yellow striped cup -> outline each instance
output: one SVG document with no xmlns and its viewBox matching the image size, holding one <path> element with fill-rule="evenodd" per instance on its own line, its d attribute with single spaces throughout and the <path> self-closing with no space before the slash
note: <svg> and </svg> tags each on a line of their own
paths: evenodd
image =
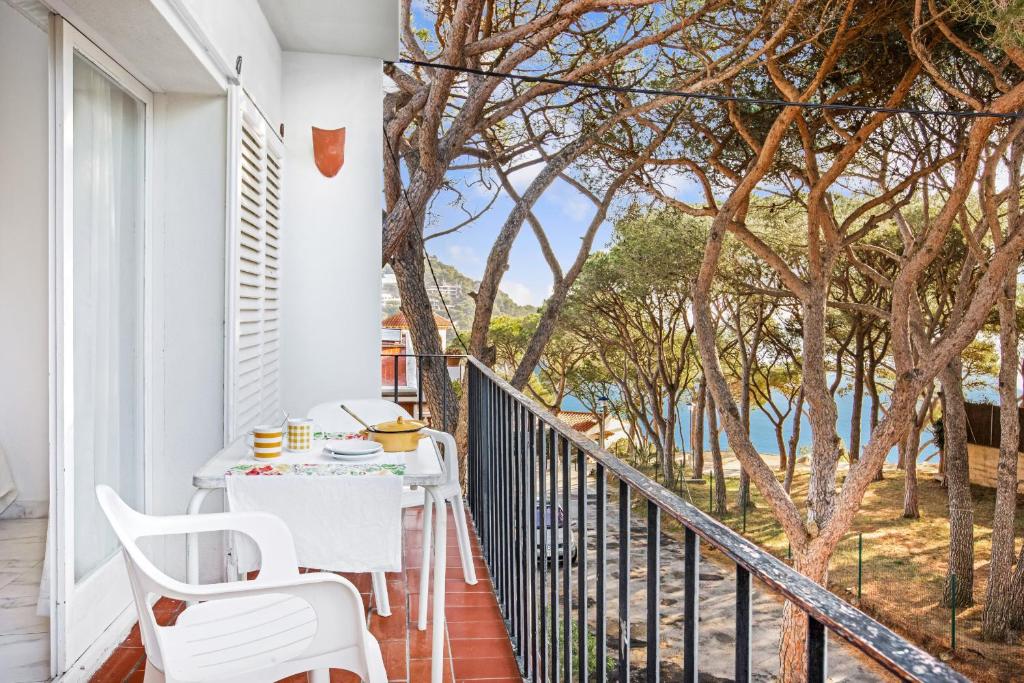
<svg viewBox="0 0 1024 683">
<path fill-rule="evenodd" d="M 269 459 L 281 456 L 284 433 L 281 426 L 267 425 L 254 427 L 251 433 L 254 456 L 261 459 Z"/>
</svg>

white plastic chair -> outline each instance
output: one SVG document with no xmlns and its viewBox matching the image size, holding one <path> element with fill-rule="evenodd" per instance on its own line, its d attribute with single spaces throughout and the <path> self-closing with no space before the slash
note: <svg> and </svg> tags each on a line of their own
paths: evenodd
<svg viewBox="0 0 1024 683">
<path fill-rule="evenodd" d="M 352 671 L 368 683 L 385 683 L 387 679 L 378 642 L 367 630 L 360 594 L 350 582 L 332 573 L 299 573 L 291 533 L 280 519 L 268 513 L 223 513 L 196 515 L 151 516 L 138 513 L 123 502 L 110 486 L 96 486 L 98 501 L 122 544 L 147 659 L 144 681 L 148 683 L 196 683 L 208 681 L 222 683 L 269 683 L 294 674 L 310 671 L 313 683 L 328 683 L 330 667 Z M 138 538 L 225 530 L 247 534 L 259 546 L 262 562 L 259 576 L 253 581 L 199 585 L 182 583 L 161 572 L 138 548 Z M 196 603 L 182 611 L 173 626 L 158 626 L 150 605 L 152 596 L 163 596 Z"/>
<path fill-rule="evenodd" d="M 456 440 L 448 433 L 431 429 L 423 429 L 442 453 L 446 474 L 445 483 L 436 490 L 452 508 L 465 582 L 472 585 L 477 582 L 460 483 Z M 328 431 L 349 432 L 361 430 L 362 426 L 340 407 L 341 402 L 369 424 L 393 420 L 399 417 L 410 418 L 409 413 L 396 403 L 382 399 L 339 400 L 323 403 L 311 408 L 307 416 L 312 419 L 318 428 Z M 403 490 L 402 509 L 424 506 L 423 547 L 420 594 L 419 629 L 425 630 L 427 616 L 426 601 L 429 591 L 429 574 L 432 533 L 432 505 L 424 505 L 425 490 L 407 488 Z M 384 573 L 374 573 L 373 586 L 379 614 L 387 617 L 390 613 Z"/>
</svg>

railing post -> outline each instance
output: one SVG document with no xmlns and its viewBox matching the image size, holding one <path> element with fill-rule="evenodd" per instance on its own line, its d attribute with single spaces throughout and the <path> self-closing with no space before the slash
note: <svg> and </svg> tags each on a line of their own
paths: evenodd
<svg viewBox="0 0 1024 683">
<path fill-rule="evenodd" d="M 423 362 L 417 362 L 417 403 L 418 419 L 423 420 Z"/>
<path fill-rule="evenodd" d="M 596 509 L 595 532 L 596 554 L 596 654 L 596 680 L 600 683 L 607 681 L 607 630 L 606 615 L 607 601 L 606 597 L 607 547 L 606 537 L 607 533 L 606 515 L 607 497 L 607 480 L 604 465 L 597 463 L 595 468 L 596 486 Z"/>
<path fill-rule="evenodd" d="M 570 539 L 571 525 L 570 490 L 571 486 L 570 467 L 570 451 L 568 439 L 563 436 L 561 440 L 562 460 L 562 504 L 563 516 L 561 556 L 562 566 L 563 646 L 563 680 L 568 683 L 572 680 L 572 619 L 571 606 L 572 598 L 571 575 L 571 561 L 572 549 Z"/>
<path fill-rule="evenodd" d="M 619 683 L 630 683 L 630 662 L 629 658 L 630 648 L 629 604 L 630 597 L 629 590 L 630 560 L 629 556 L 631 523 L 630 490 L 625 480 L 619 479 L 619 535 L 618 582 L 619 660 Z"/>
<path fill-rule="evenodd" d="M 393 403 L 399 403 L 399 360 L 400 356 L 396 354 L 394 357 L 393 366 Z"/>
<path fill-rule="evenodd" d="M 827 635 L 825 627 L 820 621 L 808 615 L 807 659 L 808 673 L 807 679 L 809 683 L 825 683 L 827 676 Z"/>
<path fill-rule="evenodd" d="M 548 543 L 544 536 L 547 529 L 546 516 L 547 497 L 546 492 L 547 460 L 547 444 L 546 429 L 543 421 L 538 418 L 537 440 L 540 456 L 538 460 L 537 478 L 538 482 L 538 494 L 535 504 L 534 523 L 540 536 L 537 548 L 540 553 L 539 608 L 540 616 L 540 636 L 537 642 L 540 658 L 539 681 L 546 681 L 548 668 L 548 631 L 549 625 L 547 595 Z"/>
<path fill-rule="evenodd" d="M 683 680 L 687 683 L 697 683 L 698 679 L 699 607 L 699 577 L 700 551 L 699 538 L 692 529 L 686 528 L 684 534 L 684 675 Z"/>
<path fill-rule="evenodd" d="M 646 683 L 658 683 L 660 679 L 660 557 L 660 510 L 652 500 L 647 501 L 647 583 L 646 592 L 647 604 L 646 608 L 647 644 Z"/>
<path fill-rule="evenodd" d="M 536 421 L 532 413 L 526 410 L 528 447 L 527 454 L 528 499 L 525 501 L 528 530 L 528 546 L 526 550 L 529 570 L 529 611 L 530 617 L 529 640 L 529 664 L 526 672 L 528 677 L 536 677 L 538 670 L 538 627 L 536 563 L 537 555 L 536 514 L 535 510 L 537 497 L 536 486 Z"/>
<path fill-rule="evenodd" d="M 751 611 L 752 597 L 750 573 L 742 566 L 736 565 L 736 629 L 735 678 L 736 683 L 748 683 L 751 678 L 751 636 L 752 616 Z"/>
<path fill-rule="evenodd" d="M 577 678 L 578 683 L 587 683 L 589 670 L 587 640 L 588 636 L 587 625 L 588 598 L 587 583 L 587 465 L 584 453 L 580 448 L 577 453 L 577 600 L 578 637 L 577 642 L 578 661 Z"/>
<path fill-rule="evenodd" d="M 558 487 L 557 475 L 558 469 L 557 444 L 554 430 L 549 430 L 550 478 L 550 496 L 548 509 L 550 513 L 549 524 L 551 584 L 551 601 L 550 606 L 552 622 L 551 645 L 551 665 L 550 669 L 551 679 L 554 683 L 558 683 L 560 675 L 559 640 L 559 617 L 558 582 L 559 578 L 558 565 L 558 541 L 557 537 L 558 527 Z"/>
</svg>

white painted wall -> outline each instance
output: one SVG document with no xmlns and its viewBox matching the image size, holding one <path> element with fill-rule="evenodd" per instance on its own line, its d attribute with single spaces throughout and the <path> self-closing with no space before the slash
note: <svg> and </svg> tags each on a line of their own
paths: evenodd
<svg viewBox="0 0 1024 683">
<path fill-rule="evenodd" d="M 238 56 L 244 57 L 241 80 L 243 86 L 276 129 L 283 116 L 281 107 L 282 53 L 276 37 L 256 0 L 181 0 L 215 46 L 224 62 L 233 67 Z"/>
<path fill-rule="evenodd" d="M 5 3 L 0 2 L 0 131 L 4 131 L 0 159 L 0 320 L 0 430 L 0 440 L 11 463 L 21 502 L 40 501 L 35 510 L 45 516 L 45 501 L 49 498 L 48 461 L 48 210 L 48 36 Z"/>
<path fill-rule="evenodd" d="M 225 284 L 225 207 L 227 148 L 227 97 L 156 95 L 154 109 L 154 190 L 153 230 L 156 237 L 155 292 L 159 343 L 155 378 L 162 409 L 153 426 L 156 430 L 152 463 L 152 511 L 157 514 L 182 514 L 193 491 L 191 474 L 223 447 Z M 163 567 L 173 575 L 184 578 L 184 538 L 172 537 L 163 541 Z M 203 547 L 203 556 L 212 560 L 218 556 Z M 218 503 L 211 501 L 210 510 L 220 509 Z"/>
<path fill-rule="evenodd" d="M 381 62 L 377 59 L 287 52 L 283 55 L 283 101 L 286 131 L 282 289 L 284 408 L 292 415 L 303 415 L 313 404 L 340 397 L 379 397 L 381 213 L 382 87 Z M 310 127 L 330 128 L 347 127 L 345 165 L 334 178 L 325 178 L 314 165 Z"/>
</svg>

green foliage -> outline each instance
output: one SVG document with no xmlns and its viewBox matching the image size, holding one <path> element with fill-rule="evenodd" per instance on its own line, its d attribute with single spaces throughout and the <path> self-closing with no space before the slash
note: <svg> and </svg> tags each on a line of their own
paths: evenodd
<svg viewBox="0 0 1024 683">
<path fill-rule="evenodd" d="M 979 23 L 979 32 L 987 36 L 992 43 L 1005 47 L 1019 48 L 1024 47 L 1024 0 L 953 0 L 950 4 L 951 8 L 962 21 L 973 21 Z"/>
<path fill-rule="evenodd" d="M 597 671 L 597 640 L 595 635 L 589 628 L 586 635 L 587 649 L 587 668 L 592 681 Z M 570 619 L 570 641 L 572 645 L 572 660 L 571 665 L 573 673 L 579 670 L 579 654 L 578 650 L 579 630 L 579 622 L 575 619 Z M 610 674 L 615 670 L 616 662 L 614 657 L 606 655 L 605 670 Z M 557 637 L 560 643 L 564 642 L 565 620 L 558 620 Z"/>
</svg>

